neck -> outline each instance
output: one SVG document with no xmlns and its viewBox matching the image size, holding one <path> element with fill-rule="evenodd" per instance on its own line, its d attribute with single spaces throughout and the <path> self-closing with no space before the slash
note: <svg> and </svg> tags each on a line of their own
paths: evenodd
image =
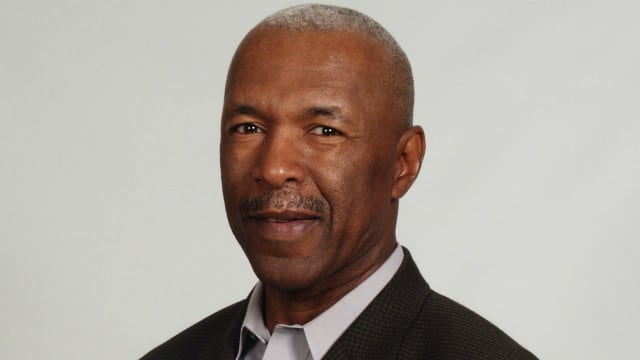
<svg viewBox="0 0 640 360">
<path fill-rule="evenodd" d="M 319 286 L 313 286 L 307 289 L 295 290 L 282 289 L 264 284 L 263 310 L 265 326 L 272 334 L 277 324 L 296 324 L 303 325 L 317 317 L 337 302 L 349 292 L 359 285 L 378 269 L 391 254 L 397 245 L 395 242 L 380 249 L 373 249 L 364 256 L 335 274 L 329 279 L 324 279 Z"/>
</svg>

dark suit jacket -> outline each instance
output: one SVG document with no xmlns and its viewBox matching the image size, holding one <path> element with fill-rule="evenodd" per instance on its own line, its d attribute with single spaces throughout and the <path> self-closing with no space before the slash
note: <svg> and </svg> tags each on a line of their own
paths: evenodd
<svg viewBox="0 0 640 360">
<path fill-rule="evenodd" d="M 338 339 L 323 358 L 328 360 L 349 359 L 375 360 L 400 359 L 452 359 L 459 360 L 484 359 L 488 360 L 535 359 L 537 358 L 488 321 L 459 304 L 431 290 L 417 268 L 408 251 L 404 248 L 405 256 L 402 265 L 389 283 L 363 312 Z M 225 308 L 197 323 L 145 355 L 141 360 L 234 360 L 239 342 L 240 329 L 247 306 L 248 299 Z"/>
</svg>

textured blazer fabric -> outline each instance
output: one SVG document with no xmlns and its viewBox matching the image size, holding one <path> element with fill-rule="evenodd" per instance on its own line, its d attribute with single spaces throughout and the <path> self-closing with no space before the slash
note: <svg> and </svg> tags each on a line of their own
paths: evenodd
<svg viewBox="0 0 640 360">
<path fill-rule="evenodd" d="M 323 358 L 327 360 L 350 359 L 375 360 L 399 359 L 466 360 L 484 359 L 489 360 L 526 360 L 537 358 L 491 323 L 470 310 L 430 289 L 407 250 L 403 249 L 405 256 L 401 266 L 390 282 L 334 344 Z M 190 327 L 145 355 L 141 360 L 235 360 L 239 340 L 240 328 L 248 303 L 246 299 L 219 311 Z"/>
</svg>

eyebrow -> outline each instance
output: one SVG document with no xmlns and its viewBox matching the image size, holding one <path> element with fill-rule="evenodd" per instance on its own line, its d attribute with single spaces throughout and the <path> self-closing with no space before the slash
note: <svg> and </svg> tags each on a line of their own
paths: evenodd
<svg viewBox="0 0 640 360">
<path fill-rule="evenodd" d="M 335 121 L 342 122 L 347 124 L 351 124 L 351 119 L 347 116 L 344 113 L 341 106 L 337 105 L 332 105 L 328 106 L 312 106 L 310 107 L 302 113 L 303 117 L 309 119 L 320 117 Z M 224 115 L 224 121 L 228 120 L 237 115 L 246 115 L 259 118 L 263 118 L 267 115 L 265 114 L 253 106 L 245 104 L 238 104 L 232 108 L 229 112 Z"/>
<path fill-rule="evenodd" d="M 346 123 L 351 123 L 349 117 L 344 114 L 340 106 L 311 106 L 305 113 L 306 117 L 310 118 L 323 117 L 328 119 Z"/>
<path fill-rule="evenodd" d="M 251 116 L 260 117 L 262 113 L 254 107 L 249 105 L 243 104 L 238 104 L 232 108 L 229 112 L 225 113 L 222 120 L 226 121 L 237 115 L 247 115 Z"/>
</svg>

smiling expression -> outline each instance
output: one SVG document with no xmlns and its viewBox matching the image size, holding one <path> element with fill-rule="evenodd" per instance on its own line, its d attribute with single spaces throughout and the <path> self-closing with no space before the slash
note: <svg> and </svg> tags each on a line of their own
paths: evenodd
<svg viewBox="0 0 640 360">
<path fill-rule="evenodd" d="M 354 32 L 294 32 L 269 28 L 259 28 L 250 33 L 238 48 L 229 71 L 223 108 L 220 145 L 222 182 L 227 216 L 232 230 L 257 275 L 266 286 L 290 292 L 303 291 L 318 293 L 347 283 L 378 266 L 395 247 L 395 227 L 398 192 L 394 187 L 398 169 L 398 142 L 403 129 L 395 113 L 393 96 L 380 85 L 390 72 L 385 52 L 377 42 L 366 35 Z"/>
</svg>

